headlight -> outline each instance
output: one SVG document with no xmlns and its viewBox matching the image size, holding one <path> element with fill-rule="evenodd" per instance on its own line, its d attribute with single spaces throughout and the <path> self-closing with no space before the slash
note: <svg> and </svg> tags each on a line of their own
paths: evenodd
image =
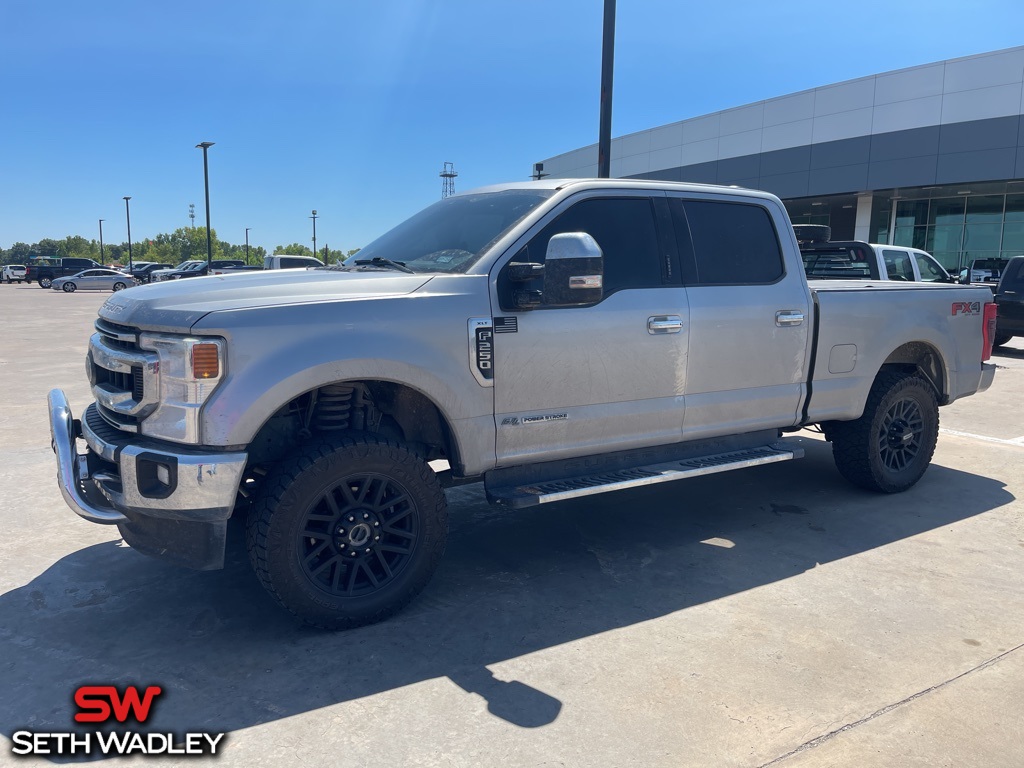
<svg viewBox="0 0 1024 768">
<path fill-rule="evenodd" d="M 159 358 L 158 371 L 159 392 L 155 393 L 159 400 L 156 410 L 141 422 L 141 433 L 154 437 L 197 444 L 201 442 L 200 423 L 201 408 L 222 380 L 225 372 L 225 345 L 223 340 L 206 337 L 198 338 L 149 333 L 142 333 L 139 339 L 140 348 L 156 352 Z"/>
</svg>

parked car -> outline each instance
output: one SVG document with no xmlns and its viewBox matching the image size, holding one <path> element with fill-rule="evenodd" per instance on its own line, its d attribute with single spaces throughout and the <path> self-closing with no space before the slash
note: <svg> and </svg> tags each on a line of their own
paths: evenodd
<svg viewBox="0 0 1024 768">
<path fill-rule="evenodd" d="M 68 258 L 50 258 L 33 260 L 27 265 L 25 279 L 27 283 L 38 281 L 40 288 L 50 288 L 54 279 L 74 275 L 86 269 L 105 269 L 102 265 L 91 259 L 66 257 Z"/>
<path fill-rule="evenodd" d="M 885 494 L 906 491 L 924 476 L 939 438 L 939 408 L 991 386 L 995 306 L 988 288 L 903 282 L 807 282 L 786 209 L 774 194 L 736 188 L 629 179 L 551 179 L 494 186 L 448 197 L 383 235 L 341 266 L 164 283 L 104 301 L 89 342 L 88 375 L 93 401 L 76 421 L 61 389 L 49 393 L 49 415 L 61 495 L 77 515 L 116 526 L 128 545 L 156 557 L 205 570 L 223 568 L 228 517 L 245 516 L 248 551 L 256 575 L 273 599 L 303 621 L 335 630 L 380 621 L 402 608 L 425 586 L 443 554 L 449 524 L 443 485 L 482 480 L 489 501 L 512 509 L 801 458 L 803 440 L 782 435 L 819 424 L 841 474 L 858 486 Z M 624 509 L 623 531 L 644 518 Z M 76 447 L 80 438 L 89 446 L 84 461 Z"/>
<path fill-rule="evenodd" d="M 244 267 L 245 263 L 241 260 L 219 260 L 213 261 L 208 265 L 206 260 L 187 262 L 185 266 L 172 270 L 163 270 L 158 272 L 156 280 L 161 281 L 206 276 L 210 268 L 217 269 L 231 267 Z"/>
<path fill-rule="evenodd" d="M 134 284 L 131 277 L 117 270 L 103 268 L 86 270 L 72 276 L 54 279 L 50 288 L 70 293 L 80 290 L 105 290 L 120 291 Z"/>
<path fill-rule="evenodd" d="M 1000 259 L 990 258 L 973 260 L 968 268 L 961 270 L 959 274 L 959 282 L 964 284 L 973 283 L 997 283 L 1008 263 L 1008 259 Z"/>
<path fill-rule="evenodd" d="M 861 241 L 834 241 L 823 239 L 816 235 L 808 236 L 808 229 L 817 234 L 829 228 L 810 225 L 794 225 L 805 272 L 809 279 L 865 279 L 907 282 L 929 282 L 952 283 L 957 282 L 934 257 L 924 251 L 909 247 L 881 244 L 873 244 Z"/>
<path fill-rule="evenodd" d="M 174 266 L 170 264 L 154 263 L 150 263 L 132 270 L 132 275 L 136 281 L 143 283 L 150 283 L 153 272 L 160 270 L 173 270 Z"/>
<path fill-rule="evenodd" d="M 14 282 L 22 283 L 25 279 L 26 275 L 26 267 L 22 265 L 7 265 L 3 267 L 2 274 L 3 283 L 4 282 L 8 284 Z"/>
<path fill-rule="evenodd" d="M 1013 336 L 1024 336 L 1024 255 L 1011 258 L 1007 263 L 1001 274 L 1001 278 L 995 291 L 995 302 L 998 307 L 997 323 L 994 344 L 998 346 L 1005 345 Z"/>
<path fill-rule="evenodd" d="M 300 255 L 280 254 L 265 257 L 263 266 L 236 265 L 232 266 L 215 266 L 211 274 L 225 275 L 264 270 L 278 270 L 312 268 L 324 267 L 323 262 L 317 258 Z"/>
</svg>

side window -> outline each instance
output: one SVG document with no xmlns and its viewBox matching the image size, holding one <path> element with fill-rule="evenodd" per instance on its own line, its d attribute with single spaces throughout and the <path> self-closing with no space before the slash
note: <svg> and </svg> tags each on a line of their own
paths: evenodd
<svg viewBox="0 0 1024 768">
<path fill-rule="evenodd" d="M 934 260 L 923 254 L 914 252 L 914 257 L 923 282 L 948 282 L 948 275 L 942 267 Z"/>
<path fill-rule="evenodd" d="M 689 269 L 684 265 L 684 279 L 691 285 L 765 284 L 775 282 L 784 275 L 784 264 L 777 234 L 768 211 L 761 206 L 742 203 L 682 200 L 683 217 L 676 215 L 677 235 L 685 241 L 685 231 L 678 232 L 680 225 L 688 229 L 692 248 L 692 263 Z M 686 252 L 686 243 L 681 243 L 681 251 Z"/>
<path fill-rule="evenodd" d="M 280 263 L 280 268 L 284 269 L 310 267 L 313 266 L 319 266 L 314 262 L 304 258 L 281 258 Z"/>
<path fill-rule="evenodd" d="M 883 257 L 886 267 L 888 279 L 896 281 L 914 281 L 915 279 L 909 256 L 907 252 L 894 250 L 883 250 Z"/>
<path fill-rule="evenodd" d="M 543 229 L 513 261 L 544 263 L 548 242 L 553 235 L 571 232 L 585 232 L 591 235 L 602 249 L 604 260 L 604 291 L 606 295 L 621 289 L 631 288 L 660 287 L 662 283 L 662 271 L 652 201 L 648 198 L 596 198 L 576 203 Z"/>
</svg>

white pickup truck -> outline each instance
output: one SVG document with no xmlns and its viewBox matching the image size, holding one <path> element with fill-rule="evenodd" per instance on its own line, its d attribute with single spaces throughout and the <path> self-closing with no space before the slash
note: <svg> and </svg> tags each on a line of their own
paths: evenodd
<svg viewBox="0 0 1024 768">
<path fill-rule="evenodd" d="M 4 283 L 9 284 L 13 282 L 22 283 L 26 278 L 26 267 L 23 265 L 5 265 L 0 273 L 0 277 Z"/>
<path fill-rule="evenodd" d="M 304 621 L 322 627 L 345 628 L 380 620 L 402 607 L 426 584 L 443 553 L 448 529 L 445 484 L 483 480 L 489 499 L 510 509 L 799 458 L 803 449 L 787 433 L 820 424 L 842 475 L 857 485 L 883 493 L 905 491 L 925 474 L 938 438 L 938 408 L 989 387 L 996 314 L 990 290 L 962 285 L 861 280 L 807 281 L 794 232 L 781 202 L 770 193 L 648 180 L 547 180 L 486 188 L 441 200 L 378 239 L 340 267 L 208 277 L 152 285 L 114 294 L 101 307 L 86 359 L 94 399 L 78 422 L 61 390 L 49 393 L 50 420 L 61 491 L 70 508 L 90 521 L 117 525 L 126 543 L 146 553 L 201 569 L 222 568 L 227 520 L 244 516 L 252 565 L 272 599 Z"/>
</svg>

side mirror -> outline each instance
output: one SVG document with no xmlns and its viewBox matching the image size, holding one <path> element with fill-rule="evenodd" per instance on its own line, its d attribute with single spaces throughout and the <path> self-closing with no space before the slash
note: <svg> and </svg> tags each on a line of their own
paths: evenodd
<svg viewBox="0 0 1024 768">
<path fill-rule="evenodd" d="M 549 241 L 545 256 L 543 300 L 544 306 L 576 306 L 597 304 L 603 297 L 603 254 L 600 247 L 591 235 L 583 232 L 555 234 Z"/>
</svg>

